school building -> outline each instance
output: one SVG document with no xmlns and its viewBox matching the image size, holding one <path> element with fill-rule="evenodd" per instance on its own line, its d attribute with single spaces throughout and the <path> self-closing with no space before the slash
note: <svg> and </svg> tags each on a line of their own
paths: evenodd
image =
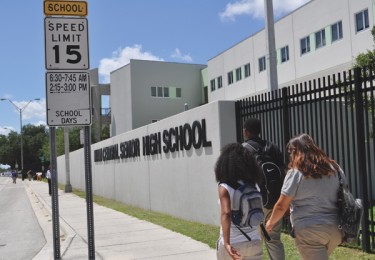
<svg viewBox="0 0 375 260">
<path fill-rule="evenodd" d="M 237 142 L 234 101 L 268 90 L 267 76 L 265 31 L 261 30 L 209 60 L 207 64 L 189 64 L 153 61 L 131 60 L 129 64 L 112 72 L 110 80 L 110 104 L 110 120 L 111 138 L 92 145 L 93 170 L 93 192 L 102 196 L 140 207 L 203 223 L 219 224 L 219 212 L 217 190 L 213 169 L 221 148 L 228 142 Z M 279 88 L 341 71 L 351 67 L 356 56 L 362 52 L 373 49 L 374 44 L 371 33 L 374 22 L 374 0 L 313 0 L 275 22 L 276 45 L 278 61 L 277 65 Z M 82 149 L 70 154 L 70 167 L 75 171 L 71 178 L 72 187 L 85 189 L 84 155 Z M 64 156 L 58 157 L 58 172 L 65 173 Z M 58 179 L 64 184 L 65 175 Z M 97 91 L 97 99 L 101 92 Z"/>
<path fill-rule="evenodd" d="M 275 22 L 275 37 L 277 57 L 277 71 L 279 88 L 297 83 L 343 71 L 352 67 L 354 59 L 358 54 L 374 49 L 374 42 L 371 34 L 371 30 L 374 24 L 374 10 L 375 0 L 312 0 L 288 15 Z M 238 99 L 268 90 L 267 74 L 266 31 L 262 30 L 251 36 L 219 54 L 208 61 L 207 71 L 209 84 L 208 98 L 209 102 L 216 100 L 231 100 Z"/>
</svg>

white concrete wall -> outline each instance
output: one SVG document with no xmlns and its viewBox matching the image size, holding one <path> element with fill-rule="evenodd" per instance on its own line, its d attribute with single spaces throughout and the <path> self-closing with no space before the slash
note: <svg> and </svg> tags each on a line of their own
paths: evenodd
<svg viewBox="0 0 375 260">
<path fill-rule="evenodd" d="M 217 188 L 214 172 L 214 166 L 221 149 L 224 145 L 236 141 L 235 109 L 233 101 L 218 101 L 192 109 L 160 121 L 131 131 L 92 145 L 91 150 L 92 158 L 93 192 L 98 195 L 143 208 L 149 210 L 166 213 L 178 217 L 203 223 L 218 225 L 220 221 Z M 142 137 L 187 124 L 191 125 L 195 121 L 201 122 L 205 118 L 207 141 L 211 141 L 212 147 L 202 147 L 198 149 L 193 148 L 170 153 L 164 153 L 163 148 L 160 154 L 143 156 Z M 94 151 L 108 146 L 131 140 L 140 138 L 140 157 L 94 162 Z M 73 187 L 85 190 L 85 174 L 83 149 L 70 153 L 70 179 Z M 58 177 L 59 183 L 65 183 L 65 167 L 64 156 L 59 156 L 58 161 Z"/>
<path fill-rule="evenodd" d="M 133 127 L 132 122 L 133 118 L 132 109 L 132 102 L 131 81 L 130 64 L 129 64 L 111 73 L 111 93 L 110 97 L 111 117 L 111 136 L 118 135 L 119 131 L 123 132 L 130 131 Z M 119 125 L 122 127 L 120 131 Z"/>
</svg>

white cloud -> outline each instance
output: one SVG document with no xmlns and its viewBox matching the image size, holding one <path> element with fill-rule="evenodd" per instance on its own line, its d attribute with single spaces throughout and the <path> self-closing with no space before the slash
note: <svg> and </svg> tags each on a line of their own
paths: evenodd
<svg viewBox="0 0 375 260">
<path fill-rule="evenodd" d="M 226 20 L 234 21 L 237 16 L 244 15 L 249 15 L 255 18 L 264 18 L 264 0 L 239 0 L 232 3 L 227 4 L 224 11 L 218 14 L 223 21 Z M 280 16 L 290 12 L 310 1 L 311 0 L 273 0 L 273 7 L 275 16 Z"/>
<path fill-rule="evenodd" d="M 104 84 L 110 82 L 110 73 L 115 70 L 129 63 L 131 59 L 148 60 L 152 60 L 163 61 L 163 59 L 154 55 L 149 52 L 143 52 L 141 45 L 136 44 L 136 45 L 126 47 L 122 49 L 120 48 L 116 51 L 113 52 L 111 58 L 105 58 L 100 61 L 99 68 L 99 74 L 103 78 Z"/>
<path fill-rule="evenodd" d="M 9 169 L 10 167 L 10 165 L 8 165 L 0 164 L 0 168 L 5 169 Z"/>
<path fill-rule="evenodd" d="M 192 62 L 192 57 L 188 54 L 182 54 L 180 50 L 177 47 L 171 55 L 172 58 L 181 60 L 185 62 Z"/>
<path fill-rule="evenodd" d="M 236 16 L 252 14 L 252 16 L 258 17 L 260 14 L 258 13 L 262 7 L 263 6 L 256 6 L 258 3 L 259 5 L 262 0 L 242 0 L 232 3 L 228 3 L 226 6 L 225 10 L 219 14 L 220 18 L 223 20 L 230 20 L 234 21 Z"/>
<path fill-rule="evenodd" d="M 34 100 L 32 101 L 28 104 L 29 101 L 13 101 L 13 103 L 21 109 L 23 110 L 22 115 L 22 119 L 25 120 L 36 119 L 45 119 L 46 117 L 46 100 L 44 99 L 39 100 L 41 101 Z"/>
<path fill-rule="evenodd" d="M 34 126 L 38 126 L 42 125 L 47 126 L 47 123 L 45 121 L 41 120 L 42 121 L 34 122 L 33 124 Z"/>
<path fill-rule="evenodd" d="M 0 128 L 0 135 L 8 135 L 11 131 L 15 131 L 16 130 L 12 127 L 8 126 L 3 126 L 1 127 Z"/>
</svg>

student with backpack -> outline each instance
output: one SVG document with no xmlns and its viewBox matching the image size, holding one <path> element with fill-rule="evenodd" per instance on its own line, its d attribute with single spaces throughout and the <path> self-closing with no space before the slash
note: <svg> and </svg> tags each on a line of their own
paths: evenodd
<svg viewBox="0 0 375 260">
<path fill-rule="evenodd" d="M 333 159 L 329 158 L 323 150 L 317 146 L 312 138 L 307 134 L 302 134 L 291 139 L 287 145 L 290 158 L 288 167 L 289 169 L 282 188 L 281 195 L 274 208 L 272 215 L 268 221 L 266 227 L 268 231 L 272 230 L 277 222 L 281 219 L 285 211 L 290 208 L 291 214 L 291 222 L 294 230 L 295 238 L 295 243 L 301 259 L 306 260 L 311 259 L 328 260 L 330 255 L 333 251 L 342 241 L 342 232 L 339 225 L 338 193 L 340 185 L 339 176 L 343 179 L 346 179 L 340 167 Z"/>
<path fill-rule="evenodd" d="M 285 175 L 285 167 L 283 155 L 279 148 L 271 142 L 260 138 L 261 128 L 261 121 L 256 118 L 250 118 L 244 122 L 243 135 L 245 141 L 242 145 L 254 155 L 258 164 L 261 168 L 262 178 L 259 184 L 263 199 L 263 209 L 265 217 L 264 224 L 270 218 L 274 206 L 278 200 Z M 268 233 L 271 239 L 267 240 L 264 236 L 262 237 L 265 243 L 268 255 L 271 260 L 285 260 L 285 253 L 283 244 L 281 241 L 282 217 L 274 226 L 271 232 Z"/>
<path fill-rule="evenodd" d="M 220 237 L 217 244 L 217 260 L 243 259 L 262 260 L 262 250 L 261 239 L 259 233 L 259 226 L 265 217 L 262 210 L 262 196 L 255 186 L 261 177 L 260 169 L 251 153 L 238 143 L 227 144 L 223 149 L 215 165 L 215 176 L 219 184 L 218 189 L 221 212 L 221 218 Z"/>
</svg>

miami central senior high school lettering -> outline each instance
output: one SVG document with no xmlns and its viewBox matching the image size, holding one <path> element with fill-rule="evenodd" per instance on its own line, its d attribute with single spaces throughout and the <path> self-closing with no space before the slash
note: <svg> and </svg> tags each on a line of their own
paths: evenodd
<svg viewBox="0 0 375 260">
<path fill-rule="evenodd" d="M 143 156 L 154 155 L 164 153 L 174 152 L 182 150 L 190 150 L 192 147 L 196 149 L 203 147 L 212 147 L 212 142 L 207 140 L 206 123 L 205 118 L 200 121 L 194 121 L 192 125 L 187 123 L 178 127 L 173 127 L 168 130 L 165 130 L 161 132 L 155 133 L 142 137 Z M 139 157 L 141 153 L 140 139 L 138 138 L 132 140 L 121 142 L 120 145 L 116 144 L 99 149 L 94 151 L 94 161 L 96 162 L 130 158 Z"/>
</svg>

